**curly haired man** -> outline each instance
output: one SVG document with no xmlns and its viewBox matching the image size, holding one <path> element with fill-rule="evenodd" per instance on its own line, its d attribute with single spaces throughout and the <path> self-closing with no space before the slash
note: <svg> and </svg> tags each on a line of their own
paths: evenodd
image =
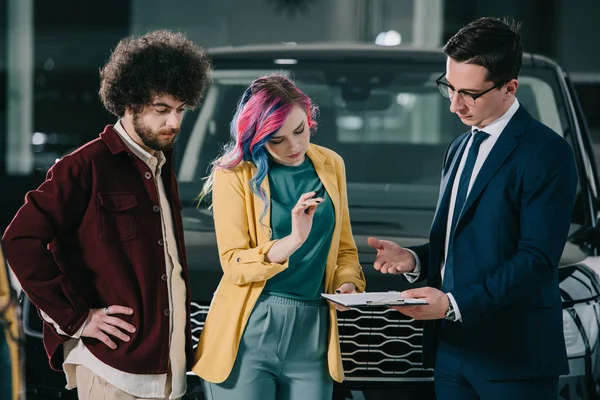
<svg viewBox="0 0 600 400">
<path fill-rule="evenodd" d="M 194 356 L 191 339 L 189 290 L 180 203 L 175 175 L 172 166 L 173 148 L 185 109 L 199 106 L 211 76 L 211 64 L 202 50 L 182 34 L 156 30 L 141 37 L 129 37 L 120 41 L 101 73 L 100 96 L 106 109 L 120 118 L 115 124 L 107 126 L 99 137 L 59 160 L 49 171 L 44 184 L 26 195 L 25 201 L 4 234 L 3 243 L 7 259 L 30 299 L 38 308 L 44 320 L 44 342 L 52 369 L 65 371 L 68 389 L 78 387 L 79 399 L 177 399 L 186 393 L 186 372 L 191 366 Z"/>
</svg>

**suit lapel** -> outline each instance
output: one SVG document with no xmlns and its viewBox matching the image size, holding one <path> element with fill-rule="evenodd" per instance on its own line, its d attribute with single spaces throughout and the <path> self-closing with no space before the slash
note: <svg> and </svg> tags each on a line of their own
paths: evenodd
<svg viewBox="0 0 600 400">
<path fill-rule="evenodd" d="M 458 220 L 456 229 L 458 229 L 461 223 L 463 217 L 469 210 L 482 193 L 489 182 L 510 156 L 519 144 L 517 137 L 524 133 L 531 117 L 521 104 L 517 111 L 503 131 L 489 154 L 477 176 L 469 193 L 464 207 L 459 220 Z"/>
<path fill-rule="evenodd" d="M 450 149 L 448 157 L 449 166 L 444 169 L 442 181 L 440 187 L 440 194 L 430 233 L 430 265 L 439 265 L 441 261 L 447 224 L 450 199 L 454 180 L 455 180 L 459 164 L 469 139 L 470 132 L 468 132 L 456 139 L 455 149 Z M 441 277 L 439 268 L 430 268 L 428 280 L 435 288 L 440 286 L 439 279 Z"/>
<path fill-rule="evenodd" d="M 450 167 L 446 169 L 440 187 L 440 194 L 431 230 L 432 235 L 445 233 L 446 224 L 447 220 L 451 193 L 456 174 L 467 143 L 469 139 L 469 132 L 467 132 L 462 139 L 458 139 L 457 147 L 450 156 L 451 160 Z"/>
</svg>

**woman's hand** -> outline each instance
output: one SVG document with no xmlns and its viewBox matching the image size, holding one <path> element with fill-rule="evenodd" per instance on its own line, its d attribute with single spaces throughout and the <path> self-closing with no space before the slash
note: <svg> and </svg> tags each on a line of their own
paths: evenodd
<svg viewBox="0 0 600 400">
<path fill-rule="evenodd" d="M 356 287 L 354 283 L 349 282 L 345 283 L 344 283 L 337 288 L 335 292 L 337 294 L 347 294 L 356 293 Z M 333 302 L 330 302 L 337 310 L 342 312 L 345 311 L 349 310 L 349 308 Z"/>
<path fill-rule="evenodd" d="M 316 193 L 315 191 L 302 194 L 297 203 L 291 212 L 292 216 L 292 221 L 291 223 L 292 227 L 290 236 L 299 242 L 304 243 L 308 237 L 312 228 L 313 219 L 314 213 L 317 207 L 324 199 L 322 198 L 312 198 Z"/>
<path fill-rule="evenodd" d="M 291 212 L 292 219 L 291 223 L 292 227 L 290 235 L 278 240 L 269 251 L 266 256 L 267 262 L 281 263 L 288 259 L 291 255 L 301 247 L 307 239 L 312 227 L 313 217 L 315 209 L 324 199 L 322 198 L 310 198 L 316 194 L 313 192 L 304 193 L 300 198 L 294 207 Z"/>
</svg>

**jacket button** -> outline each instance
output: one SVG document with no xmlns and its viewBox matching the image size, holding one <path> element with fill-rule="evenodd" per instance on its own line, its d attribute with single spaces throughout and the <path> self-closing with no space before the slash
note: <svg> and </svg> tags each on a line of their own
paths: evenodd
<svg viewBox="0 0 600 400">
<path fill-rule="evenodd" d="M 155 212 L 159 212 L 160 210 L 160 206 L 156 205 L 153 206 L 153 211 Z"/>
<path fill-rule="evenodd" d="M 165 245 L 164 244 L 164 243 L 163 239 L 159 239 L 158 241 L 158 245 L 161 246 Z"/>
<path fill-rule="evenodd" d="M 152 175 L 150 172 L 146 172 L 144 176 L 145 176 L 146 179 L 151 179 Z"/>
<path fill-rule="evenodd" d="M 161 280 L 166 282 L 167 280 L 167 276 L 166 274 L 162 274 L 161 276 Z"/>
<path fill-rule="evenodd" d="M 170 309 L 166 309 L 165 308 L 164 313 L 165 316 L 169 316 L 171 312 Z"/>
<path fill-rule="evenodd" d="M 237 258 L 236 262 L 237 260 L 237 262 L 241 262 L 241 258 Z"/>
</svg>

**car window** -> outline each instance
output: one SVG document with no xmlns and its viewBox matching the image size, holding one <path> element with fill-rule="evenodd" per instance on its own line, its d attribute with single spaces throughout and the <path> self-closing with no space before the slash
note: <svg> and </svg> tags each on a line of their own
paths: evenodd
<svg viewBox="0 0 600 400">
<path fill-rule="evenodd" d="M 468 129 L 449 109 L 449 101 L 440 95 L 434 80 L 441 74 L 443 65 L 355 64 L 339 64 L 309 63 L 283 70 L 263 68 L 216 68 L 213 83 L 200 110 L 190 116 L 194 121 L 186 121 L 190 127 L 179 171 L 182 199 L 189 202 L 197 196 L 208 168 L 230 136 L 229 127 L 236 105 L 242 93 L 254 79 L 267 73 L 278 72 L 293 78 L 297 84 L 319 107 L 318 130 L 311 140 L 315 143 L 332 149 L 345 158 L 349 198 L 353 223 L 361 224 L 361 213 L 367 213 L 369 223 L 389 224 L 390 233 L 397 233 L 399 226 L 388 221 L 403 221 L 402 230 L 426 235 L 437 203 L 441 165 L 446 148 L 453 139 Z M 564 131 L 565 119 L 552 71 L 523 68 L 517 97 L 532 115 L 562 135 Z M 410 217 L 401 214 L 410 211 Z M 405 222 L 411 218 L 419 221 Z"/>
</svg>

